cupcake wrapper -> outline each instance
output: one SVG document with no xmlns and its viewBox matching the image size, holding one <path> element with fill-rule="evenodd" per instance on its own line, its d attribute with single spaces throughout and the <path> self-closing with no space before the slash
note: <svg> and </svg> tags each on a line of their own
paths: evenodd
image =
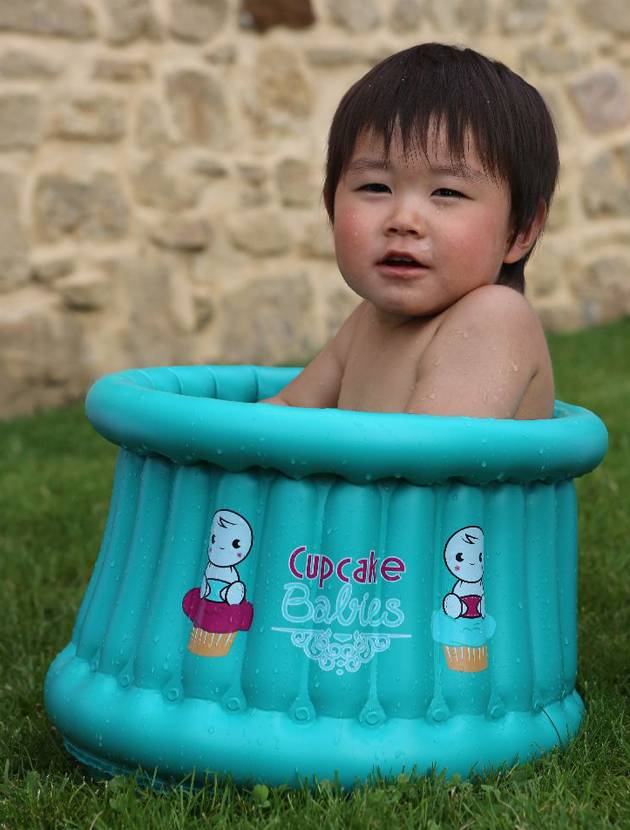
<svg viewBox="0 0 630 830">
<path fill-rule="evenodd" d="M 488 663 L 488 649 L 486 644 L 480 647 L 454 646 L 444 645 L 443 648 L 449 670 L 463 672 L 478 672 L 487 669 Z"/>
<path fill-rule="evenodd" d="M 212 657 L 221 657 L 227 655 L 236 636 L 236 632 L 221 633 L 209 632 L 195 626 L 192 630 L 188 645 L 188 651 L 199 656 Z"/>
</svg>

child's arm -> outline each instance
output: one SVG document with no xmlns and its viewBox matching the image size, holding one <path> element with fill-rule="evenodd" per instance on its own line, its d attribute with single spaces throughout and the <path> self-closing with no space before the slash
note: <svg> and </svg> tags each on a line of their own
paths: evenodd
<svg viewBox="0 0 630 830">
<path fill-rule="evenodd" d="M 437 331 L 423 353 L 419 364 L 416 385 L 406 409 L 408 413 L 497 418 L 513 418 L 529 385 L 547 358 L 546 342 L 539 320 L 527 300 L 519 292 L 504 286 L 490 285 L 474 290 L 457 302 L 445 315 Z M 551 392 L 549 406 L 553 406 L 553 396 Z"/>
<path fill-rule="evenodd" d="M 344 322 L 335 336 L 323 349 L 302 371 L 295 379 L 274 396 L 260 401 L 258 403 L 318 408 L 332 408 L 337 407 L 342 378 L 350 345 L 358 315 L 362 306 L 360 304 Z"/>
</svg>

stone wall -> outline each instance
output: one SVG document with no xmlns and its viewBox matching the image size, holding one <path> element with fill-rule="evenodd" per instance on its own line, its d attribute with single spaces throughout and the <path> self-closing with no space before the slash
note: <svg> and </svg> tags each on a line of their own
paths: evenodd
<svg viewBox="0 0 630 830">
<path fill-rule="evenodd" d="M 205 362 L 282 362 L 309 356 L 326 340 L 356 301 L 338 277 L 320 194 L 326 135 L 332 113 L 343 91 L 375 62 L 394 51 L 428 39 L 467 44 L 512 66 L 542 90 L 554 113 L 561 138 L 562 176 L 548 231 L 528 269 L 529 295 L 549 328 L 568 329 L 630 314 L 630 4 L 625 0 L 139 0 L 0 0 L 0 415 L 63 403 L 79 396 L 98 374 L 134 365 Z"/>
</svg>

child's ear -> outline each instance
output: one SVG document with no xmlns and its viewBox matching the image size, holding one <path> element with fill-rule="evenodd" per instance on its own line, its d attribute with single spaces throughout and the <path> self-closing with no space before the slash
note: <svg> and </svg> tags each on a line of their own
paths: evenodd
<svg viewBox="0 0 630 830">
<path fill-rule="evenodd" d="M 535 243 L 545 223 L 547 215 L 547 206 L 542 198 L 539 202 L 535 215 L 530 224 L 527 228 L 519 233 L 516 239 L 507 247 L 503 262 L 509 264 L 516 262 L 526 255 Z"/>
</svg>

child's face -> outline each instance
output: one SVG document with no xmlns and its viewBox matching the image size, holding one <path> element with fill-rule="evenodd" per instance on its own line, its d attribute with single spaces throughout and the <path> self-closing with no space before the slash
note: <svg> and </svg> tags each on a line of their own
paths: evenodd
<svg viewBox="0 0 630 830">
<path fill-rule="evenodd" d="M 388 167 L 385 166 L 382 140 L 364 134 L 357 142 L 351 161 L 336 190 L 334 210 L 334 239 L 338 265 L 346 282 L 357 294 L 371 302 L 382 312 L 395 318 L 431 316 L 444 310 L 474 288 L 495 282 L 504 261 L 514 261 L 523 255 L 510 247 L 510 200 L 507 185 L 485 173 L 471 141 L 465 156 L 466 170 L 454 169 L 444 136 L 439 134 L 428 147 L 428 159 L 421 150 L 403 155 L 400 138 L 393 137 Z M 414 263 L 397 262 L 396 257 L 412 256 Z"/>
</svg>

